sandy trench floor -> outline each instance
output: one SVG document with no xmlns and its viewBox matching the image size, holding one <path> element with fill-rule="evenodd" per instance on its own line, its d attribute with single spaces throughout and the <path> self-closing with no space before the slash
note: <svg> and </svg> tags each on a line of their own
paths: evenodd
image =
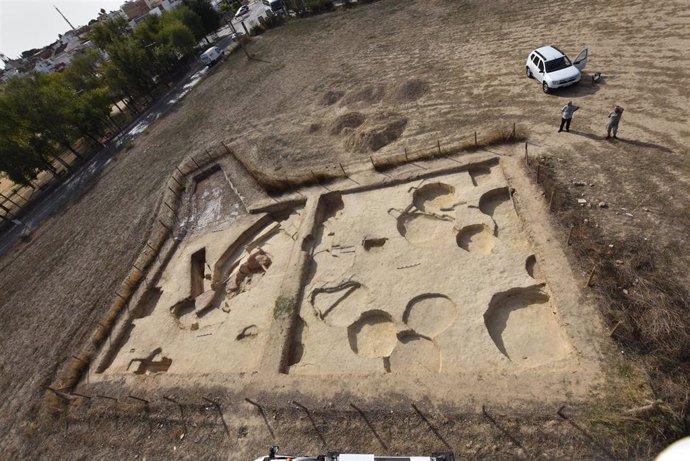
<svg viewBox="0 0 690 461">
<path fill-rule="evenodd" d="M 470 173 L 442 176 L 388 188 L 343 196 L 342 202 L 333 204 L 333 213 L 319 228 L 313 254 L 312 280 L 306 288 L 300 314 L 306 326 L 302 330 L 303 356 L 289 372 L 323 374 L 386 371 L 414 373 L 422 369 L 436 373 L 516 366 L 537 366 L 566 357 L 571 350 L 559 327 L 555 307 L 551 307 L 543 280 L 536 280 L 526 271 L 526 262 L 531 256 L 529 244 L 513 209 L 505 181 L 501 181 L 499 167 L 480 185 L 474 185 Z"/>
<path fill-rule="evenodd" d="M 600 381 L 597 349 L 585 346 L 599 340 L 581 333 L 584 317 L 576 317 L 584 307 L 567 300 L 565 321 L 548 282 L 573 288 L 578 284 L 567 271 L 543 271 L 542 255 L 535 253 L 528 222 L 545 221 L 543 216 L 530 214 L 526 220 L 519 217 L 498 159 L 494 158 L 489 165 L 467 163 L 462 172 L 448 172 L 448 162 L 436 173 L 386 186 L 387 176 L 369 177 L 367 190 L 353 189 L 350 181 L 340 181 L 326 196 L 318 186 L 300 194 L 318 205 L 314 214 L 299 208 L 281 214 L 280 219 L 268 214 L 244 214 L 238 218 L 212 205 L 227 186 L 220 171 L 199 182 L 188 201 L 193 204 L 185 221 L 195 226 L 176 250 L 158 282 L 147 289 L 122 327 L 124 333 L 107 345 L 89 375 L 90 383 L 118 382 L 124 377 L 132 389 L 158 387 L 158 393 L 201 375 L 210 382 L 226 380 L 224 386 L 238 391 L 248 384 L 241 376 L 248 373 L 269 393 L 277 390 L 258 382 L 289 381 L 291 389 L 325 399 L 333 393 L 309 382 L 315 377 L 359 376 L 361 381 L 384 379 L 389 373 L 404 380 L 399 392 L 420 392 L 415 377 L 460 376 L 471 384 L 449 400 L 454 401 L 476 392 L 476 375 L 511 376 L 530 384 L 524 391 L 516 390 L 512 397 L 529 399 L 541 389 L 557 398 L 565 394 L 584 396 Z M 296 326 L 280 345 L 271 341 L 274 305 L 278 296 L 300 296 L 285 291 L 285 279 L 304 272 Z M 269 355 L 282 355 L 289 349 L 283 378 L 261 366 Z M 294 251 L 307 252 L 306 271 L 295 265 Z M 209 229 L 198 226 L 200 221 L 217 222 Z M 577 372 L 578 382 L 562 378 Z M 208 207 L 199 205 L 203 198 L 210 198 Z M 485 395 L 495 394 L 488 386 Z"/>
<path fill-rule="evenodd" d="M 355 131 L 381 126 L 379 111 L 408 119 L 398 139 L 376 153 L 426 147 L 438 140 L 466 139 L 474 130 L 482 131 L 502 120 L 528 126 L 535 153 L 557 159 L 557 171 L 564 184 L 580 179 L 595 185 L 585 190 L 572 188 L 593 203 L 606 199 L 610 210 L 592 208 L 590 218 L 611 238 L 645 237 L 652 244 L 675 254 L 673 272 L 687 275 L 687 210 L 683 198 L 690 193 L 686 157 L 689 136 L 687 110 L 690 75 L 679 63 L 687 61 L 690 44 L 688 9 L 685 2 L 614 1 L 596 5 L 583 1 L 565 2 L 546 9 L 541 2 L 397 2 L 390 0 L 352 10 L 296 23 L 263 35 L 249 46 L 266 62 L 244 62 L 236 55 L 199 85 L 174 111 L 152 126 L 128 153 L 119 155 L 84 195 L 38 229 L 30 246 L 20 245 L 2 259 L 0 316 L 1 320 L 0 388 L 8 397 L 1 403 L 2 445 L 12 453 L 46 452 L 64 445 L 63 440 L 35 437 L 42 390 L 54 377 L 57 369 L 81 344 L 144 243 L 153 210 L 165 180 L 183 155 L 211 146 L 220 138 L 277 172 L 365 160 L 368 154 L 343 146 Z M 606 83 L 597 87 L 583 85 L 546 97 L 534 82 L 522 77 L 524 56 L 541 43 L 556 43 L 571 55 L 586 44 L 593 52 L 588 71 L 603 71 Z M 615 102 L 627 107 L 618 143 L 601 140 L 606 114 Z M 559 107 L 569 98 L 581 106 L 570 134 L 555 136 Z M 368 122 L 333 135 L 331 128 L 340 113 L 362 112 Z M 418 79 L 429 85 L 423 93 L 412 91 L 412 100 L 392 100 L 399 84 Z M 114 453 L 95 440 L 88 452 Z M 131 440 L 118 438 L 113 431 L 112 446 L 129 446 Z M 335 102 L 324 106 L 324 96 L 335 91 Z M 88 438 L 88 430 L 71 446 L 76 447 Z M 356 124 L 359 117 L 346 117 L 348 125 Z"/>
</svg>

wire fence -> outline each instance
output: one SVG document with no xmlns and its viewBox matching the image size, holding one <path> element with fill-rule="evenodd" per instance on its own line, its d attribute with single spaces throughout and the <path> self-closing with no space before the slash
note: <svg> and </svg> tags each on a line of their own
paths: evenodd
<svg viewBox="0 0 690 461">
<path fill-rule="evenodd" d="M 439 448 L 460 454 L 475 451 L 486 456 L 509 452 L 517 459 L 537 459 L 568 446 L 593 459 L 618 459 L 624 456 L 614 454 L 610 439 L 588 428 L 590 423 L 577 403 L 571 407 L 564 404 L 548 408 L 543 405 L 527 416 L 519 411 L 483 404 L 475 412 L 444 406 L 443 410 L 427 400 L 388 407 L 380 402 L 373 409 L 356 398 L 342 400 L 335 404 L 311 406 L 297 399 L 289 399 L 278 406 L 255 396 L 221 396 L 203 392 L 193 395 L 188 392 L 183 396 L 161 392 L 154 394 L 111 394 L 97 391 L 69 392 L 48 388 L 49 392 L 57 397 L 63 404 L 58 416 L 62 419 L 65 436 L 74 431 L 74 424 L 86 424 L 91 431 L 103 423 L 103 419 L 93 415 L 109 414 L 119 430 L 123 429 L 120 416 L 136 414 L 136 418 L 128 418 L 129 425 L 138 425 L 150 432 L 152 422 L 175 430 L 177 442 L 192 434 L 197 436 L 200 430 L 220 430 L 221 437 L 230 442 L 246 437 L 248 425 L 259 432 L 253 438 L 291 447 L 296 436 L 309 437 L 314 450 L 329 451 L 342 445 L 342 439 L 350 434 L 350 443 L 384 453 L 400 450 L 400 445 L 417 444 L 416 439 Z M 492 442 L 490 446 L 478 447 L 476 443 L 481 439 Z M 259 425 L 249 424 L 251 418 L 258 418 Z M 128 432 L 136 430 L 130 426 Z"/>
</svg>

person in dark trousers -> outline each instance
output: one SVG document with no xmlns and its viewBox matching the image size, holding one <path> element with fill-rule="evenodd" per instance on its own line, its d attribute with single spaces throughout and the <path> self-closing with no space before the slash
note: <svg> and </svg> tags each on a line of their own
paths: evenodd
<svg viewBox="0 0 690 461">
<path fill-rule="evenodd" d="M 572 101 L 569 101 L 566 105 L 561 108 L 562 116 L 560 126 L 558 132 L 562 132 L 565 126 L 565 131 L 569 132 L 570 125 L 573 117 L 574 112 L 577 111 L 580 107 L 572 104 Z"/>
<path fill-rule="evenodd" d="M 608 118 L 609 120 L 607 126 L 607 134 L 606 138 L 617 138 L 618 126 L 624 110 L 621 106 L 616 105 L 613 110 L 613 111 L 609 113 Z"/>
</svg>

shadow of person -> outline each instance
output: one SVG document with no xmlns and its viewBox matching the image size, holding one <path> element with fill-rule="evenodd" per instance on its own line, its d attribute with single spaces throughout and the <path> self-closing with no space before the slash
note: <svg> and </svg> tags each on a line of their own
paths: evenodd
<svg viewBox="0 0 690 461">
<path fill-rule="evenodd" d="M 570 129 L 569 133 L 585 137 L 589 139 L 596 140 L 605 140 L 606 138 L 607 137 L 596 135 L 597 134 L 588 133 L 576 130 Z"/>
<path fill-rule="evenodd" d="M 665 153 L 669 153 L 674 152 L 670 148 L 660 145 L 653 143 L 634 140 L 623 139 L 618 137 L 616 138 L 612 138 L 612 142 L 619 142 L 631 145 L 638 147 L 655 149 Z"/>
<path fill-rule="evenodd" d="M 585 137 L 589 139 L 596 140 L 601 140 L 608 141 L 614 143 L 618 142 L 638 147 L 656 149 L 662 152 L 667 153 L 671 153 L 672 149 L 664 146 L 653 143 L 634 140 L 623 139 L 618 137 L 614 138 L 607 138 L 606 136 L 602 136 L 594 134 L 571 129 L 569 133 Z"/>
</svg>

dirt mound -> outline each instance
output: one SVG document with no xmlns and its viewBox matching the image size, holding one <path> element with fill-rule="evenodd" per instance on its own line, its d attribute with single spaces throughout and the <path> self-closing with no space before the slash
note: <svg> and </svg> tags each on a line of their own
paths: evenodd
<svg viewBox="0 0 690 461">
<path fill-rule="evenodd" d="M 359 103 L 373 104 L 381 101 L 386 94 L 385 85 L 368 85 L 352 92 L 348 92 L 342 100 L 341 104 L 344 105 Z"/>
<path fill-rule="evenodd" d="M 332 105 L 339 101 L 343 97 L 345 93 L 342 91 L 327 91 L 323 96 L 320 102 L 320 106 L 327 106 Z"/>
<path fill-rule="evenodd" d="M 383 116 L 379 118 L 380 122 L 365 125 L 361 128 L 350 135 L 345 142 L 345 147 L 352 151 L 363 153 L 376 151 L 395 141 L 401 136 L 405 129 L 408 121 L 407 118 L 396 116 Z"/>
<path fill-rule="evenodd" d="M 430 87 L 427 81 L 419 79 L 411 79 L 395 87 L 391 97 L 393 101 L 402 103 L 415 101 L 424 95 L 429 91 Z"/>
<path fill-rule="evenodd" d="M 340 135 L 345 128 L 357 128 L 365 122 L 366 118 L 363 114 L 356 112 L 350 112 L 339 116 L 335 119 L 331 125 L 330 132 L 331 135 Z"/>
</svg>

